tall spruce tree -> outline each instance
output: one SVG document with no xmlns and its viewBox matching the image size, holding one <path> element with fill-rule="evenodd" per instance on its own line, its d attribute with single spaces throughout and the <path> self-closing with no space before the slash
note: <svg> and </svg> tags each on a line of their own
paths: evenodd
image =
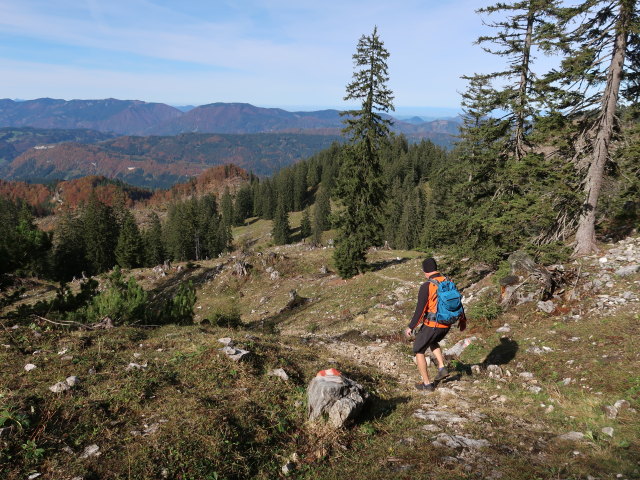
<svg viewBox="0 0 640 480">
<path fill-rule="evenodd" d="M 273 240 L 276 245 L 283 245 L 290 242 L 291 231 L 288 217 L 288 213 L 285 206 L 285 200 L 281 195 L 278 199 L 276 210 L 273 221 L 272 234 Z"/>
<path fill-rule="evenodd" d="M 355 100 L 361 102 L 360 109 L 343 112 L 345 116 L 343 132 L 349 141 L 349 145 L 342 150 L 341 167 L 336 187 L 336 193 L 343 206 L 337 221 L 339 229 L 334 256 L 336 267 L 343 278 L 351 277 L 363 271 L 366 264 L 366 252 L 369 247 L 380 243 L 382 230 L 381 217 L 385 189 L 382 183 L 382 171 L 380 159 L 380 149 L 389 139 L 391 121 L 382 117 L 381 112 L 394 111 L 392 91 L 387 87 L 388 75 L 387 61 L 389 54 L 379 37 L 376 26 L 371 35 L 364 35 L 360 38 L 353 58 L 355 69 L 352 82 L 347 85 L 344 100 Z"/>
<path fill-rule="evenodd" d="M 561 19 L 567 28 L 565 48 L 566 55 L 561 68 L 549 76 L 559 87 L 560 107 L 573 114 L 573 118 L 584 125 L 584 129 L 577 142 L 576 158 L 579 170 L 583 173 L 583 200 L 576 235 L 575 255 L 582 255 L 597 251 L 595 231 L 598 202 L 605 175 L 605 166 L 611 160 L 612 142 L 616 135 L 617 121 L 616 111 L 618 107 L 621 91 L 628 99 L 638 101 L 638 94 L 640 13 L 637 0 L 587 0 L 575 7 L 561 10 Z"/>
<path fill-rule="evenodd" d="M 95 194 L 95 192 L 92 192 L 85 207 L 83 209 L 81 216 L 82 220 L 84 241 L 86 258 L 88 262 L 89 272 L 94 274 L 106 271 L 112 268 L 116 262 L 115 253 L 114 253 L 119 233 L 118 224 L 111 208 L 100 201 Z"/>
<path fill-rule="evenodd" d="M 133 216 L 130 211 L 126 210 L 122 214 L 120 231 L 115 249 L 115 254 L 118 265 L 123 268 L 136 268 L 142 265 L 144 251 L 142 238 L 140 232 Z"/>
<path fill-rule="evenodd" d="M 159 217 L 154 211 L 151 216 L 151 225 L 142 235 L 144 247 L 144 259 L 145 265 L 150 267 L 161 264 L 165 259 L 165 251 L 162 238 L 162 226 Z"/>
</svg>

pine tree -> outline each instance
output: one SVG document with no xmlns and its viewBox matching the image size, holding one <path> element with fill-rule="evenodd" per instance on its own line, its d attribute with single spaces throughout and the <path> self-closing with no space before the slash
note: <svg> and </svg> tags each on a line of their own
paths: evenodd
<svg viewBox="0 0 640 480">
<path fill-rule="evenodd" d="M 273 221 L 272 236 L 273 240 L 276 245 L 283 245 L 290 242 L 290 236 L 291 232 L 288 218 L 288 214 L 284 204 L 285 200 L 280 196 Z"/>
<path fill-rule="evenodd" d="M 53 239 L 54 246 L 53 251 L 53 276 L 56 280 L 65 281 L 69 281 L 75 276 L 80 276 L 82 272 L 90 270 L 85 257 L 85 248 L 84 239 L 82 233 L 82 224 L 81 219 L 73 215 L 71 211 L 65 210 L 60 217 L 55 227 Z"/>
<path fill-rule="evenodd" d="M 114 252 L 119 232 L 117 224 L 111 208 L 98 200 L 94 191 L 90 196 L 87 204 L 84 208 L 81 216 L 82 220 L 85 250 L 87 260 L 90 273 L 95 274 L 109 270 L 114 266 L 116 261 Z"/>
<path fill-rule="evenodd" d="M 369 247 L 379 243 L 382 231 L 381 214 L 384 197 L 384 187 L 382 183 L 382 170 L 380 160 L 380 149 L 388 140 L 391 121 L 382 117 L 381 112 L 387 112 L 394 109 L 392 92 L 387 86 L 388 76 L 387 59 L 389 55 L 378 35 L 376 26 L 370 36 L 363 35 L 359 41 L 353 58 L 356 69 L 353 75 L 353 81 L 347 85 L 345 100 L 361 101 L 361 109 L 343 112 L 346 117 L 343 131 L 349 140 L 349 144 L 342 152 L 340 172 L 336 188 L 336 192 L 344 207 L 341 211 L 338 220 L 339 231 L 334 258 L 338 271 L 343 278 L 350 277 L 363 271 L 366 264 L 366 252 Z"/>
<path fill-rule="evenodd" d="M 142 234 L 144 247 L 144 264 L 149 267 L 155 266 L 163 263 L 165 259 L 165 251 L 163 243 L 162 226 L 159 217 L 154 211 L 151 216 L 151 226 Z"/>
<path fill-rule="evenodd" d="M 115 250 L 115 254 L 118 265 L 123 268 L 136 268 L 142 265 L 143 251 L 143 242 L 137 225 L 133 216 L 128 210 L 123 213 L 122 223 Z"/>
<path fill-rule="evenodd" d="M 310 216 L 308 207 L 303 212 L 300 228 L 300 234 L 302 239 L 305 239 L 311 235 L 312 231 Z"/>
<path fill-rule="evenodd" d="M 501 2 L 491 6 L 479 9 L 478 13 L 506 15 L 506 18 L 488 24 L 498 31 L 495 35 L 483 36 L 478 39 L 477 43 L 485 45 L 484 50 L 488 52 L 508 59 L 507 67 L 502 71 L 489 74 L 485 78 L 501 80 L 501 88 L 493 98 L 495 102 L 494 108 L 506 110 L 508 114 L 507 118 L 513 126 L 513 151 L 518 161 L 522 158 L 528 145 L 526 137 L 534 114 L 535 106 L 543 93 L 536 90 L 536 77 L 532 65 L 535 51 L 547 51 L 551 49 L 558 38 L 553 16 L 557 9 L 558 0 L 518 0 L 509 2 Z"/>
<path fill-rule="evenodd" d="M 573 8 L 563 9 L 561 18 L 568 30 L 566 37 L 566 55 L 561 69 L 550 76 L 550 80 L 559 85 L 559 108 L 565 108 L 581 121 L 586 122 L 585 128 L 580 137 L 576 154 L 579 170 L 586 173 L 583 178 L 583 201 L 578 223 L 574 254 L 579 255 L 588 254 L 597 250 L 595 232 L 597 207 L 605 175 L 605 167 L 611 156 L 612 141 L 615 137 L 617 124 L 616 112 L 621 90 L 627 98 L 638 98 L 639 35 L 640 13 L 637 0 L 587 0 Z M 595 117 L 589 114 L 595 106 L 597 113 Z"/>
</svg>

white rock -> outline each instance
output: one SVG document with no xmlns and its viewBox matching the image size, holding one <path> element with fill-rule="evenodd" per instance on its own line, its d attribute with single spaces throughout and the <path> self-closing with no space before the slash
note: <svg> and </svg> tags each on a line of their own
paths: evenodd
<svg viewBox="0 0 640 480">
<path fill-rule="evenodd" d="M 289 381 L 289 377 L 285 370 L 281 368 L 277 368 L 272 370 L 268 372 L 268 375 L 278 377 L 285 381 Z"/>
<path fill-rule="evenodd" d="M 226 337 L 218 339 L 218 343 L 219 342 L 226 346 L 232 347 L 234 343 L 233 344 L 233 340 L 229 337 Z"/>
<path fill-rule="evenodd" d="M 473 341 L 477 340 L 477 337 L 473 336 L 459 341 L 449 349 L 444 350 L 444 354 L 449 357 L 452 356 L 459 356 Z"/>
<path fill-rule="evenodd" d="M 242 359 L 250 354 L 250 352 L 242 349 L 238 349 L 230 346 L 226 346 L 219 350 L 222 351 L 227 357 L 236 362 L 242 361 Z"/>
<path fill-rule="evenodd" d="M 626 409 L 630 407 L 630 403 L 626 400 L 622 399 L 620 400 L 619 400 L 614 403 L 614 407 L 619 411 Z"/>
<path fill-rule="evenodd" d="M 471 370 L 472 374 L 477 375 L 481 373 L 481 369 L 479 365 L 476 364 L 471 366 Z"/>
<path fill-rule="evenodd" d="M 41 473 L 34 473 L 26 477 L 29 479 L 27 480 L 32 480 L 41 476 Z"/>
<path fill-rule="evenodd" d="M 534 378 L 534 374 L 530 372 L 523 372 L 518 375 L 521 377 L 521 378 L 529 380 Z"/>
<path fill-rule="evenodd" d="M 291 462 L 287 462 L 282 466 L 281 470 L 284 475 L 288 475 L 295 470 L 295 463 Z"/>
<path fill-rule="evenodd" d="M 36 365 L 29 363 L 24 366 L 24 370 L 28 372 L 36 368 L 37 368 Z"/>
<path fill-rule="evenodd" d="M 630 276 L 631 275 L 639 271 L 640 271 L 640 264 L 635 264 L 633 265 L 629 265 L 621 268 L 615 271 L 615 275 L 622 277 Z"/>
<path fill-rule="evenodd" d="M 552 313 L 555 309 L 556 308 L 554 303 L 550 300 L 546 301 L 539 301 L 537 304 L 537 308 L 542 311 L 546 313 Z"/>
<path fill-rule="evenodd" d="M 474 450 L 490 446 L 490 444 L 487 440 L 481 439 L 477 440 L 459 435 L 451 435 L 444 433 L 440 433 L 432 443 L 436 446 L 443 447 L 445 446 L 451 448 L 465 448 Z"/>
<path fill-rule="evenodd" d="M 578 441 L 584 439 L 585 435 L 581 432 L 577 432 L 573 431 L 574 432 L 569 432 L 564 434 L 557 437 L 555 437 L 559 440 L 570 441 Z"/>
<path fill-rule="evenodd" d="M 615 419 L 619 413 L 617 408 L 614 406 L 605 406 L 603 407 L 606 417 L 610 419 Z"/>
<path fill-rule="evenodd" d="M 562 384 L 565 386 L 567 386 L 571 384 L 572 380 L 571 378 L 567 377 L 562 380 Z"/>
<path fill-rule="evenodd" d="M 54 385 L 49 387 L 49 390 L 55 393 L 59 393 L 70 389 L 70 387 L 67 383 L 63 382 L 59 382 Z"/>
<path fill-rule="evenodd" d="M 144 369 L 147 368 L 148 364 L 147 363 L 143 364 L 140 364 L 132 362 L 128 364 L 128 366 L 124 369 L 127 371 Z"/>
<path fill-rule="evenodd" d="M 437 432 L 441 431 L 441 428 L 433 424 L 427 424 L 422 426 L 422 429 L 428 432 Z"/>
<path fill-rule="evenodd" d="M 529 389 L 528 390 L 533 393 L 536 394 L 540 393 L 542 390 L 542 388 L 538 386 L 531 386 L 527 388 Z"/>
<path fill-rule="evenodd" d="M 615 430 L 611 427 L 605 427 L 601 429 L 601 432 L 609 436 L 609 437 L 613 437 L 614 431 Z"/>
<path fill-rule="evenodd" d="M 425 411 L 419 408 L 413 415 L 415 417 L 422 420 L 427 420 L 433 422 L 441 422 L 450 424 L 459 423 L 463 423 L 469 420 L 456 414 L 444 411 L 436 410 Z"/>
<path fill-rule="evenodd" d="M 102 453 L 99 451 L 99 447 L 95 444 L 93 444 L 86 447 L 85 448 L 83 452 L 80 456 L 80 458 L 87 458 L 97 456 L 98 456 Z"/>
<path fill-rule="evenodd" d="M 65 382 L 69 387 L 73 387 L 79 382 L 79 378 L 76 376 L 69 376 L 65 381 Z"/>
<path fill-rule="evenodd" d="M 598 259 L 599 263 L 604 264 L 608 262 L 608 258 L 605 256 L 606 257 L 602 257 Z"/>
<path fill-rule="evenodd" d="M 505 325 L 497 329 L 496 332 L 501 333 L 509 333 L 511 330 L 510 325 L 509 327 L 506 323 Z"/>
</svg>

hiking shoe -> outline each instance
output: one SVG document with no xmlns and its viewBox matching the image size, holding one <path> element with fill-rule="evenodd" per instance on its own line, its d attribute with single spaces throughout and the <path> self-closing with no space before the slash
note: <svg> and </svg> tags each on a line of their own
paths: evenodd
<svg viewBox="0 0 640 480">
<path fill-rule="evenodd" d="M 427 392 L 433 392 L 435 389 L 433 383 L 427 384 L 427 385 L 423 383 L 419 383 L 415 385 L 415 388 L 419 390 L 423 390 Z"/>
<path fill-rule="evenodd" d="M 440 368 L 439 367 L 438 372 L 435 378 L 435 381 L 439 381 L 445 378 L 449 375 L 448 369 L 445 367 Z"/>
</svg>

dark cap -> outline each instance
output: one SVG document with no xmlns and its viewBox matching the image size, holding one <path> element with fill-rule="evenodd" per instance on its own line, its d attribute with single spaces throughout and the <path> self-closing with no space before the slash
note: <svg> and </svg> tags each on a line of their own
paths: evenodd
<svg viewBox="0 0 640 480">
<path fill-rule="evenodd" d="M 422 266 L 423 272 L 432 272 L 437 271 L 437 265 L 435 259 L 430 257 L 431 258 L 427 258 L 423 261 Z"/>
</svg>

